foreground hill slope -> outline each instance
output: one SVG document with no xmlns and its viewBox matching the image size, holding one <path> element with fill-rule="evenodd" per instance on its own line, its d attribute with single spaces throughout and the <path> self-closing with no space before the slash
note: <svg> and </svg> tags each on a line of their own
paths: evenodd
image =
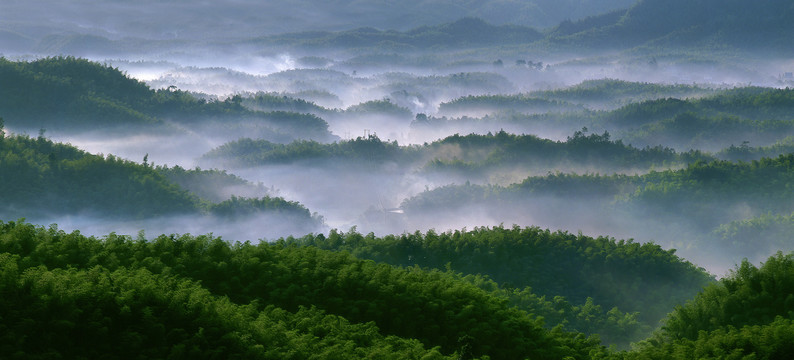
<svg viewBox="0 0 794 360">
<path fill-rule="evenodd" d="M 100 240 L 75 233 L 67 234 L 53 226 L 47 229 L 20 222 L 0 223 L 1 291 L 9 301 L 3 301 L 4 326 L 14 331 L 4 333 L 12 350 L 60 352 L 85 356 L 93 350 L 81 345 L 91 341 L 79 334 L 97 334 L 113 343 L 130 339 L 134 354 L 165 356 L 169 348 L 181 344 L 193 352 L 196 346 L 222 353 L 268 351 L 271 346 L 298 341 L 310 349 L 294 350 L 305 354 L 313 349 L 326 353 L 331 347 L 340 352 L 339 358 L 368 356 L 370 350 L 391 357 L 423 358 L 422 346 L 409 339 L 418 339 L 426 347 L 445 353 L 467 357 L 488 355 L 493 359 L 584 357 L 605 352 L 596 339 L 557 330 L 543 330 L 541 320 L 509 306 L 505 300 L 462 280 L 453 274 L 412 268 L 400 268 L 359 260 L 345 253 L 291 245 L 284 242 L 232 245 L 212 236 L 161 236 L 148 242 L 112 234 Z M 42 327 L 33 319 L 52 314 L 53 327 Z M 39 349 L 39 339 L 58 337 L 58 341 Z M 88 331 L 69 331 L 67 336 L 62 335 L 68 328 Z M 278 354 L 288 348 L 271 349 Z M 303 321 L 291 321 L 298 316 L 303 316 Z M 276 336 L 280 328 L 288 331 Z M 152 344 L 143 340 L 156 339 Z"/>
</svg>

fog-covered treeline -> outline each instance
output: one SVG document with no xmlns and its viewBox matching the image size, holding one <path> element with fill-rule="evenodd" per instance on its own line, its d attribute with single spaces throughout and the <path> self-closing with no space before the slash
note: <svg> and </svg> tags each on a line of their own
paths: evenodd
<svg viewBox="0 0 794 360">
<path fill-rule="evenodd" d="M 793 166 L 794 61 L 790 60 L 794 9 L 789 1 L 702 0 L 350 1 L 104 1 L 8 0 L 0 8 L 0 348 L 2 358 L 157 358 L 632 359 L 785 358 L 792 350 L 794 217 Z"/>
</svg>

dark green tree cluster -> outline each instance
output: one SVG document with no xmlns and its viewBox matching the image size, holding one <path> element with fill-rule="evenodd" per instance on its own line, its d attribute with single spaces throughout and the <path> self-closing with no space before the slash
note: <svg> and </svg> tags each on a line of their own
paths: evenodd
<svg viewBox="0 0 794 360">
<path fill-rule="evenodd" d="M 794 254 L 785 255 L 780 252 L 770 258 L 760 267 L 756 267 L 745 260 L 730 275 L 711 286 L 685 305 L 678 308 L 668 316 L 663 327 L 651 338 L 641 343 L 636 352 L 630 353 L 625 358 L 638 359 L 694 359 L 717 358 L 747 358 L 780 359 L 787 358 L 794 354 L 794 280 Z"/>
<path fill-rule="evenodd" d="M 794 211 L 793 196 L 790 185 L 794 181 L 792 168 L 793 154 L 749 162 L 697 161 L 679 170 L 652 171 L 643 175 L 612 175 L 552 173 L 544 176 L 531 176 L 521 182 L 509 186 L 464 184 L 443 186 L 419 194 L 403 201 L 401 206 L 409 218 L 425 214 L 475 206 L 508 218 L 518 212 L 541 214 L 556 210 L 566 212 L 571 207 L 584 207 L 600 213 L 609 214 L 609 218 L 625 218 L 650 226 L 663 223 L 666 239 L 683 238 L 686 242 L 675 242 L 676 246 L 687 246 L 705 251 L 726 251 L 731 255 L 756 259 L 760 255 L 768 255 L 770 250 L 791 249 L 791 226 L 785 218 Z"/>
<path fill-rule="evenodd" d="M 479 135 L 470 134 L 466 136 L 454 135 L 427 145 L 422 150 L 431 160 L 424 166 L 424 170 L 462 173 L 473 179 L 478 178 L 504 170 L 524 169 L 536 172 L 546 172 L 554 170 L 595 171 L 607 173 L 630 169 L 676 166 L 678 164 L 686 164 L 699 160 L 708 160 L 713 158 L 705 154 L 698 152 L 677 153 L 672 149 L 659 146 L 640 149 L 625 145 L 621 140 L 611 140 L 608 132 L 601 134 L 589 134 L 584 129 L 576 132 L 565 141 L 553 141 L 539 138 L 533 135 L 514 135 L 501 131 L 495 134 Z"/>
<path fill-rule="evenodd" d="M 565 141 L 554 141 L 531 135 L 515 135 L 502 131 L 492 134 L 481 135 L 471 134 L 463 136 L 457 134 L 425 145 L 400 146 L 395 142 L 386 142 L 373 135 L 352 140 L 328 144 L 323 144 L 313 141 L 299 141 L 284 145 L 262 140 L 256 140 L 245 138 L 225 144 L 204 155 L 204 159 L 211 162 L 216 161 L 237 166 L 263 166 L 274 164 L 305 162 L 318 162 L 330 164 L 343 160 L 347 162 L 368 163 L 393 162 L 407 167 L 416 166 L 428 173 L 459 174 L 473 180 L 482 179 L 503 171 L 520 170 L 544 172 L 560 169 L 582 168 L 594 171 L 609 172 L 631 169 L 675 166 L 714 158 L 700 152 L 677 153 L 673 150 L 659 146 L 640 149 L 626 145 L 620 140 L 611 140 L 609 133 L 588 134 L 585 129 L 576 132 Z"/>
<path fill-rule="evenodd" d="M 713 230 L 707 237 L 707 241 L 716 249 L 722 249 L 727 248 L 736 249 L 737 253 L 744 255 L 748 259 L 760 261 L 759 256 L 775 252 L 780 249 L 793 249 L 790 240 L 794 235 L 794 214 L 775 214 L 770 211 L 759 216 L 735 221 L 721 225 Z"/>
<path fill-rule="evenodd" d="M 181 168 L 153 167 L 147 164 L 140 164 L 113 156 L 93 155 L 66 144 L 55 143 L 42 137 L 33 139 L 27 136 L 14 135 L 0 138 L 0 192 L 4 201 L 0 206 L 0 212 L 3 216 L 31 218 L 70 214 L 90 215 L 111 218 L 142 219 L 170 215 L 205 215 L 223 216 L 265 214 L 291 214 L 294 220 L 320 224 L 323 220 L 318 216 L 312 215 L 303 205 L 282 198 L 258 195 L 253 198 L 236 197 L 219 203 L 210 196 L 211 187 L 220 183 L 253 186 L 241 179 L 218 171 L 195 170 L 187 171 Z"/>
<path fill-rule="evenodd" d="M 0 82 L 4 83 L 0 91 L 0 110 L 8 123 L 19 127 L 32 128 L 57 125 L 68 121 L 73 126 L 92 124 L 100 124 L 111 126 L 123 124 L 130 125 L 148 125 L 159 122 L 144 110 L 153 93 L 144 83 L 127 78 L 118 70 L 82 59 L 71 57 L 59 57 L 42 59 L 30 62 L 13 62 L 0 57 Z"/>
<path fill-rule="evenodd" d="M 616 110 L 598 115 L 601 126 L 625 129 L 626 133 L 621 136 L 625 141 L 635 144 L 663 144 L 676 148 L 723 148 L 746 141 L 758 144 L 771 144 L 794 132 L 794 125 L 790 116 L 791 112 L 794 108 L 794 90 L 750 87 L 722 91 L 704 98 L 684 100 L 669 98 L 630 104 Z"/>
<path fill-rule="evenodd" d="M 256 140 L 245 138 L 225 144 L 204 155 L 203 158 L 209 160 L 217 159 L 238 166 L 252 166 L 287 163 L 337 160 L 352 161 L 367 164 L 378 164 L 384 162 L 405 162 L 415 157 L 411 148 L 404 148 L 399 146 L 396 141 L 392 142 L 381 141 L 375 134 L 346 141 L 342 141 L 329 144 L 323 144 L 313 141 L 297 141 L 290 144 L 277 144 L 262 140 Z"/>
<path fill-rule="evenodd" d="M 106 156 L 93 155 L 64 144 L 55 143 L 42 137 L 32 138 L 25 136 L 8 136 L 0 144 L 0 192 L 3 198 L 2 208 L 6 216 L 30 216 L 57 213 L 64 214 L 99 213 L 109 216 L 122 216 L 135 218 L 154 217 L 169 214 L 180 214 L 196 212 L 201 206 L 197 198 L 168 180 L 162 175 L 148 167 L 110 155 Z"/>
<path fill-rule="evenodd" d="M 192 359 L 342 359 L 373 357 L 388 359 L 447 359 L 435 349 L 426 349 L 419 341 L 382 335 L 372 323 L 352 324 L 341 317 L 327 314 L 314 307 L 302 307 L 292 312 L 273 306 L 260 306 L 256 302 L 240 305 L 212 293 L 195 281 L 182 277 L 152 272 L 144 268 L 136 269 L 119 268 L 113 271 L 98 265 L 87 269 L 67 268 L 25 267 L 19 256 L 3 252 L 0 256 L 0 292 L 3 297 L 0 308 L 3 317 L 0 350 L 7 359 L 103 358 L 108 359 L 150 358 Z"/>
<path fill-rule="evenodd" d="M 305 138 L 329 139 L 328 125 L 324 120 L 313 115 L 279 111 L 264 112 L 251 110 L 242 105 L 242 97 L 238 95 L 222 101 L 207 101 L 175 88 L 153 90 L 143 83 L 130 78 L 116 68 L 73 57 L 51 57 L 28 62 L 15 62 L 0 58 L 0 80 L 4 85 L 0 90 L 0 110 L 9 125 L 26 130 L 42 128 L 65 130 L 129 129 L 137 127 L 148 130 L 169 128 L 165 120 L 174 121 L 193 127 L 212 122 L 217 129 L 234 129 L 248 123 L 255 123 L 263 133 L 294 139 Z"/>
<path fill-rule="evenodd" d="M 352 358 L 369 357 L 440 358 L 439 353 L 498 359 L 536 358 L 540 359 L 581 358 L 607 353 L 597 339 L 558 330 L 543 330 L 542 321 L 508 305 L 507 301 L 449 273 L 412 267 L 402 268 L 357 259 L 348 254 L 295 245 L 287 241 L 257 244 L 243 243 L 230 244 L 212 236 L 161 236 L 150 241 L 111 234 L 102 239 L 88 238 L 76 232 L 68 234 L 52 226 L 47 229 L 20 222 L 0 223 L 0 256 L 2 260 L 3 326 L 16 331 L 2 333 L 11 350 L 38 352 L 39 339 L 59 338 L 40 350 L 80 355 L 93 350 L 82 345 L 95 339 L 91 335 L 111 341 L 98 349 L 125 342 L 132 354 L 167 356 L 163 351 L 207 352 L 225 354 L 273 353 L 266 358 L 315 358 L 306 354 L 316 350 L 317 357 Z M 42 324 L 33 319 L 48 319 Z"/>
<path fill-rule="evenodd" d="M 377 114 L 381 114 L 410 119 L 413 115 L 410 110 L 393 103 L 389 100 L 372 100 L 374 101 L 369 101 L 347 108 L 345 112 L 347 114 L 355 114 L 359 115 L 366 114 L 372 115 L 373 113 Z"/>
<path fill-rule="evenodd" d="M 751 147 L 748 141 L 744 141 L 738 146 L 733 144 L 727 148 L 722 150 L 715 155 L 719 158 L 731 161 L 743 161 L 748 162 L 754 160 L 759 160 L 763 158 L 771 158 L 790 153 L 794 153 L 794 136 L 788 136 L 768 146 Z"/>
<path fill-rule="evenodd" d="M 654 147 L 661 145 L 683 151 L 694 149 L 716 151 L 746 142 L 761 146 L 768 146 L 794 134 L 794 122 L 790 115 L 794 107 L 794 90 L 756 87 L 745 87 L 721 90 L 706 90 L 695 87 L 685 87 L 679 91 L 676 87 L 634 83 L 616 84 L 607 80 L 585 82 L 568 89 L 513 95 L 468 96 L 453 101 L 447 104 L 474 102 L 487 109 L 491 106 L 483 103 L 491 102 L 499 111 L 477 118 L 473 117 L 478 107 L 472 106 L 469 111 L 460 111 L 459 118 L 427 117 L 412 123 L 412 127 L 418 130 L 433 129 L 455 131 L 498 127 L 509 128 L 513 132 L 533 133 L 540 131 L 573 132 L 584 127 L 609 131 L 617 139 L 640 148 L 647 146 Z M 526 106 L 515 100 L 526 96 L 530 104 L 540 99 L 602 108 L 598 103 L 600 98 L 616 100 L 635 87 L 648 98 L 625 99 L 626 103 L 613 110 L 591 110 L 582 108 L 526 114 L 521 112 Z"/>
<path fill-rule="evenodd" d="M 643 212 L 642 207 L 655 214 L 682 219 L 689 218 L 703 229 L 709 229 L 737 219 L 731 213 L 731 205 L 744 204 L 758 215 L 768 212 L 779 213 L 791 213 L 794 209 L 792 202 L 794 195 L 789 185 L 794 181 L 794 155 L 790 154 L 746 163 L 742 162 L 735 163 L 726 161 L 697 162 L 684 169 L 655 172 L 642 176 L 642 182 L 638 189 L 626 198 L 635 211 Z"/>
<path fill-rule="evenodd" d="M 237 219 L 248 216 L 263 213 L 293 215 L 294 221 L 298 221 L 302 220 L 308 222 L 317 220 L 321 221 L 321 219 L 315 219 L 307 208 L 295 201 L 289 201 L 279 197 L 273 197 L 267 196 L 260 198 L 245 198 L 234 196 L 222 202 L 210 205 L 209 210 L 211 214 L 230 219 Z"/>
<path fill-rule="evenodd" d="M 657 245 L 620 241 L 608 238 L 596 238 L 533 228 L 515 228 L 498 227 L 440 233 L 434 231 L 377 238 L 371 234 L 364 236 L 355 232 L 343 233 L 332 231 L 329 236 L 308 236 L 295 241 L 299 244 L 338 251 L 345 250 L 358 257 L 401 266 L 418 266 L 442 270 L 446 269 L 472 276 L 485 276 L 497 283 L 491 284 L 483 278 L 476 281 L 494 292 L 502 284 L 502 294 L 533 313 L 545 317 L 550 327 L 565 322 L 570 329 L 599 335 L 611 343 L 626 345 L 647 335 L 657 322 L 675 306 L 689 299 L 711 281 L 710 276 L 700 269 L 674 255 L 674 251 L 666 251 Z M 595 309 L 597 303 L 611 310 Z M 619 310 L 639 313 L 629 316 Z M 582 305 L 575 308 L 568 301 Z"/>
</svg>

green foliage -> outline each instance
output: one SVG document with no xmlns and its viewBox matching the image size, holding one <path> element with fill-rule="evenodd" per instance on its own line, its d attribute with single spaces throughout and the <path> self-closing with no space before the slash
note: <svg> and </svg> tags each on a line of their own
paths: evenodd
<svg viewBox="0 0 794 360">
<path fill-rule="evenodd" d="M 143 219 L 171 215 L 190 215 L 199 216 L 207 213 L 218 216 L 251 215 L 264 213 L 293 215 L 293 220 L 321 223 L 323 219 L 312 215 L 303 205 L 277 197 L 266 196 L 259 198 L 234 198 L 220 203 L 212 203 L 220 196 L 211 194 L 219 184 L 244 187 L 251 185 L 239 178 L 219 171 L 185 170 L 181 168 L 153 167 L 147 164 L 139 164 L 110 155 L 106 156 L 88 154 L 70 145 L 56 143 L 42 137 L 34 139 L 17 135 L 4 138 L 0 142 L 0 191 L 3 201 L 0 212 L 3 216 L 30 217 L 70 214 L 92 215 L 107 218 Z"/>
<path fill-rule="evenodd" d="M 10 358 L 41 359 L 66 358 L 167 358 L 314 359 L 326 358 L 344 359 L 365 356 L 396 359 L 445 359 L 436 349 L 425 350 L 418 341 L 382 336 L 373 324 L 352 324 L 340 317 L 326 314 L 315 308 L 301 308 L 293 313 L 273 306 L 260 307 L 257 303 L 237 306 L 227 298 L 214 295 L 196 281 L 141 269 L 119 268 L 113 271 L 99 265 L 86 269 L 67 268 L 21 267 L 19 255 L 0 254 L 0 294 L 4 295 L 0 307 L 0 313 L 3 317 L 0 351 Z"/>
<path fill-rule="evenodd" d="M 0 80 L 4 85 L 0 90 L 0 110 L 11 124 L 29 127 L 58 125 L 67 120 L 75 125 L 97 124 L 112 125 L 122 124 L 135 125 L 152 124 L 158 122 L 150 115 L 141 110 L 153 93 L 146 85 L 141 82 L 127 78 L 119 70 L 82 59 L 71 57 L 44 58 L 31 62 L 13 62 L 0 57 Z"/>
<path fill-rule="evenodd" d="M 233 196 L 231 198 L 219 203 L 210 205 L 209 210 L 211 214 L 231 219 L 264 213 L 275 214 L 284 214 L 297 215 L 298 219 L 310 220 L 312 217 L 308 209 L 299 203 L 294 201 L 288 201 L 280 197 L 244 198 Z"/>
<path fill-rule="evenodd" d="M 327 354 L 334 349 L 362 354 L 349 346 L 365 347 L 370 344 L 384 353 L 405 351 L 422 354 L 421 346 L 407 339 L 416 338 L 427 347 L 439 347 L 441 352 L 451 354 L 465 346 L 473 355 L 498 359 L 532 358 L 557 359 L 569 356 L 579 358 L 604 351 L 596 339 L 557 330 L 549 332 L 541 327 L 542 322 L 508 305 L 506 300 L 482 290 L 452 274 L 413 267 L 401 268 L 355 259 L 349 254 L 299 246 L 283 241 L 273 244 L 231 244 L 209 236 L 161 236 L 151 241 L 136 240 L 112 234 L 100 240 L 75 233 L 67 234 L 53 226 L 47 229 L 17 222 L 0 223 L 0 253 L 3 260 L 3 274 L 0 279 L 4 289 L 16 281 L 14 274 L 42 270 L 31 277 L 33 281 L 65 273 L 80 278 L 84 272 L 103 271 L 137 277 L 145 289 L 129 291 L 118 281 L 91 282 L 111 286 L 111 291 L 97 290 L 99 298 L 115 293 L 124 298 L 110 302 L 111 309 L 128 305 L 134 321 L 144 321 L 146 330 L 162 344 L 174 324 L 185 323 L 183 333 L 188 340 L 202 327 L 207 331 L 219 326 L 218 332 L 211 332 L 213 341 L 237 341 L 238 335 L 256 344 L 259 338 L 254 334 L 245 337 L 248 320 L 259 312 L 283 314 L 279 317 L 302 319 L 296 323 L 285 319 L 280 327 L 264 326 L 264 331 L 289 339 L 295 334 L 309 344 L 320 340 L 322 348 L 309 348 Z M 24 312 L 36 312 L 36 302 L 61 298 L 35 292 L 14 306 Z M 89 297 L 86 304 L 73 302 L 63 314 L 89 314 L 104 303 Z M 200 316 L 206 307 L 211 311 L 206 315 L 211 319 L 216 315 L 210 310 L 227 309 L 212 320 L 220 323 L 212 327 Z M 60 278 L 53 282 L 60 289 L 84 289 L 80 281 L 69 287 Z M 109 312 L 105 324 L 115 324 L 120 314 Z M 228 321 L 236 324 L 227 329 L 237 335 L 225 336 L 223 324 Z M 302 308 L 313 306 L 329 315 L 325 316 L 312 309 L 308 314 Z M 25 338 L 31 334 L 23 329 L 13 334 Z M 150 302 L 135 307 L 139 295 Z M 266 338 L 259 344 L 267 348 L 274 340 Z M 339 337 L 328 326 L 339 326 Z M 336 344 L 346 339 L 356 341 L 346 345 Z M 63 338 L 68 349 L 71 338 Z M 15 264 L 5 265 L 8 259 L 14 259 Z M 347 325 L 341 317 L 357 325 Z M 178 311 L 179 317 L 171 315 L 170 311 Z M 158 306 L 159 300 L 171 305 Z M 176 300 L 168 291 L 176 291 Z M 95 327 L 92 322 L 80 326 Z"/>
<path fill-rule="evenodd" d="M 6 216 L 31 216 L 35 214 L 96 212 L 106 216 L 139 218 L 160 216 L 168 214 L 189 213 L 198 211 L 201 205 L 195 197 L 171 182 L 151 168 L 109 155 L 105 157 L 84 152 L 69 145 L 59 144 L 41 137 L 34 139 L 24 136 L 9 136 L 0 143 L 0 192 L 3 196 L 3 211 Z"/>
<path fill-rule="evenodd" d="M 245 138 L 225 144 L 204 155 L 204 159 L 221 159 L 239 166 L 252 166 L 268 164 L 290 163 L 305 161 L 340 160 L 362 162 L 366 164 L 377 164 L 386 161 L 393 161 L 402 162 L 412 157 L 411 148 L 401 148 L 395 141 L 390 143 L 382 141 L 376 136 L 370 135 L 365 138 L 359 137 L 353 140 L 324 144 L 313 141 L 298 141 L 285 145 L 272 143 L 265 140 L 256 140 Z"/>
<path fill-rule="evenodd" d="M 360 114 L 367 114 L 372 115 L 373 113 L 382 114 L 407 118 L 411 118 L 413 114 L 409 109 L 397 105 L 388 100 L 375 100 L 371 101 L 368 101 L 364 103 L 352 106 L 346 109 L 346 113 L 362 115 Z"/>
<path fill-rule="evenodd" d="M 794 195 L 788 184 L 794 181 L 794 172 L 792 168 L 794 161 L 794 155 L 789 154 L 772 159 L 766 158 L 748 163 L 734 163 L 725 161 L 697 162 L 682 170 L 657 172 L 653 172 L 642 177 L 642 183 L 636 191 L 628 196 L 627 200 L 637 206 L 636 211 L 644 212 L 641 206 L 653 211 L 663 210 L 670 216 L 693 219 L 702 229 L 710 229 L 728 221 L 736 220 L 731 213 L 731 204 L 744 204 L 759 215 L 766 212 L 783 213 L 791 213 L 794 209 L 792 202 Z"/>
<path fill-rule="evenodd" d="M 635 169 L 672 166 L 712 158 L 699 152 L 679 153 L 661 146 L 638 149 L 610 139 L 609 133 L 600 134 L 586 134 L 586 130 L 576 132 L 564 142 L 542 139 L 532 135 L 514 135 L 501 131 L 495 134 L 462 136 L 457 134 L 422 146 L 400 146 L 395 142 L 385 142 L 374 136 L 329 144 L 322 144 L 312 141 L 298 141 L 286 145 L 276 144 L 263 140 L 242 139 L 225 144 L 204 155 L 205 160 L 216 160 L 237 166 L 258 166 L 309 161 L 330 164 L 340 160 L 362 164 L 375 164 L 391 162 L 407 167 L 419 167 L 427 173 L 459 174 L 471 179 L 487 178 L 501 172 L 514 171 L 528 171 L 543 172 L 558 169 L 589 169 L 606 172 Z"/>
<path fill-rule="evenodd" d="M 780 249 L 787 249 L 791 247 L 790 240 L 794 234 L 794 214 L 775 214 L 768 212 L 759 216 L 723 224 L 713 230 L 707 238 L 714 248 L 725 248 L 736 249 L 736 252 L 750 259 L 760 261 L 759 256 L 765 256 Z"/>
<path fill-rule="evenodd" d="M 661 236 L 676 247 L 686 246 L 691 249 L 726 252 L 732 256 L 755 258 L 768 255 L 770 250 L 789 249 L 792 245 L 787 216 L 794 211 L 794 197 L 790 185 L 794 180 L 791 166 L 794 156 L 790 154 L 771 159 L 765 158 L 754 162 L 696 161 L 682 169 L 651 172 L 643 175 L 614 175 L 551 173 L 544 176 L 531 176 L 518 183 L 509 186 L 464 184 L 443 186 L 421 193 L 402 202 L 401 206 L 407 217 L 452 209 L 465 209 L 471 206 L 477 206 L 499 216 L 509 217 L 517 212 L 540 216 L 545 213 L 566 214 L 573 208 L 587 208 L 589 212 L 604 213 L 611 217 L 626 218 L 641 226 L 665 226 Z M 769 214 L 767 219 L 743 221 Z M 774 220 L 779 213 L 783 218 Z"/>
<path fill-rule="evenodd" d="M 740 146 L 731 145 L 731 146 L 718 152 L 716 156 L 722 159 L 733 161 L 746 161 L 759 160 L 762 158 L 773 158 L 785 154 L 794 153 L 794 136 L 787 136 L 771 145 L 758 147 L 749 147 L 749 141 L 743 141 Z"/>
<path fill-rule="evenodd" d="M 780 252 L 769 258 L 759 269 L 745 260 L 730 275 L 711 286 L 685 305 L 678 308 L 668 316 L 664 326 L 655 336 L 641 344 L 636 353 L 629 354 L 628 358 L 645 359 L 649 358 L 664 359 L 759 358 L 770 359 L 787 358 L 794 350 L 794 259 L 794 254 L 784 255 Z"/>
<path fill-rule="evenodd" d="M 686 338 L 695 340 L 700 331 L 708 332 L 728 326 L 739 328 L 748 325 L 763 325 L 773 322 L 778 316 L 794 320 L 794 254 L 783 255 L 779 252 L 767 260 L 761 267 L 757 268 L 745 260 L 731 274 L 720 281 L 719 285 L 713 285 L 684 306 L 676 309 L 667 319 L 662 333 L 672 339 Z"/>
<path fill-rule="evenodd" d="M 328 124 L 317 116 L 282 111 L 264 112 L 250 110 L 243 106 L 240 95 L 221 101 L 206 101 L 195 97 L 190 93 L 171 88 L 154 91 L 145 84 L 130 78 L 117 69 L 86 60 L 72 57 L 52 57 L 29 62 L 13 62 L 0 57 L 0 80 L 4 85 L 0 90 L 0 108 L 9 123 L 24 129 L 44 127 L 66 130 L 105 129 L 140 127 L 148 129 L 167 127 L 165 120 L 173 120 L 193 127 L 214 120 L 216 128 L 227 129 L 238 127 L 247 122 L 253 122 L 269 131 L 257 130 L 272 135 L 291 134 L 291 138 L 313 138 L 324 139 L 329 136 Z"/>
<path fill-rule="evenodd" d="M 347 251 L 358 257 L 407 267 L 414 266 L 453 270 L 468 275 L 486 276 L 497 283 L 480 278 L 470 279 L 482 288 L 497 292 L 531 313 L 545 318 L 549 326 L 564 324 L 566 328 L 593 334 L 597 333 L 608 342 L 625 346 L 631 341 L 640 340 L 670 309 L 690 298 L 711 280 L 706 273 L 656 245 L 621 241 L 607 238 L 593 238 L 533 228 L 510 228 L 497 227 L 443 233 L 427 232 L 377 238 L 372 235 L 363 236 L 355 232 L 345 233 L 332 232 L 327 238 L 321 235 L 295 240 L 298 244 L 339 251 Z M 617 308 L 630 311 L 635 314 L 624 314 Z M 604 310 L 595 303 L 604 305 L 611 310 Z M 582 305 L 571 305 L 568 300 Z"/>
</svg>

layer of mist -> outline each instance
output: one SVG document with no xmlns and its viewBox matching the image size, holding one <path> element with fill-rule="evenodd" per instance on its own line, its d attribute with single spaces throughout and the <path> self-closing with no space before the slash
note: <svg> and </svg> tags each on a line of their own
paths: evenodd
<svg viewBox="0 0 794 360">
<path fill-rule="evenodd" d="M 662 3 L 647 1 L 483 2 L 466 7 L 453 2 L 288 2 L 223 1 L 198 5 L 190 2 L 145 2 L 145 6 L 108 1 L 84 0 L 69 3 L 39 0 L 7 2 L 0 17 L 0 37 L 8 47 L 0 50 L 8 59 L 27 61 L 55 55 L 72 55 L 107 64 L 146 84 L 164 99 L 169 94 L 202 101 L 193 113 L 168 112 L 144 113 L 153 124 L 112 130 L 100 120 L 88 126 L 68 128 L 76 119 L 50 114 L 49 127 L 42 121 L 7 116 L 7 130 L 20 133 L 46 130 L 46 137 L 95 153 L 109 154 L 151 165 L 218 168 L 251 182 L 239 187 L 224 187 L 206 196 L 217 202 L 233 197 L 281 196 L 300 203 L 323 218 L 327 226 L 299 227 L 282 218 L 254 218 L 237 221 L 197 217 L 108 222 L 88 215 L 36 220 L 97 235 L 106 232 L 210 232 L 232 239 L 268 239 L 336 228 L 388 234 L 430 229 L 445 230 L 512 223 L 659 242 L 719 274 L 742 258 L 741 253 L 719 253 L 692 243 L 711 234 L 725 234 L 728 227 L 765 216 L 765 209 L 728 203 L 736 214 L 711 227 L 699 228 L 696 221 L 671 225 L 651 207 L 641 212 L 612 211 L 615 193 L 551 194 L 540 191 L 515 203 L 492 203 L 495 188 L 558 173 L 642 175 L 657 170 L 680 169 L 697 160 L 755 160 L 788 152 L 794 131 L 786 89 L 794 84 L 794 61 L 771 43 L 769 51 L 749 51 L 718 36 L 720 28 L 676 30 L 676 22 L 653 33 L 627 34 L 645 19 L 642 11 Z M 530 134 L 555 141 L 565 141 L 581 128 L 639 148 L 668 148 L 692 156 L 639 165 L 629 160 L 617 167 L 590 163 L 559 163 L 542 167 L 486 147 L 475 157 L 454 146 L 441 147 L 434 156 L 406 164 L 396 161 L 369 162 L 353 160 L 303 161 L 246 166 L 201 158 L 212 150 L 245 137 L 283 145 L 302 141 L 329 144 L 373 136 L 417 148 L 457 134 Z M 482 185 L 476 198 L 429 207 L 412 205 L 415 198 Z M 507 39 L 487 45 L 480 40 L 498 34 L 532 33 L 534 29 L 548 29 L 531 40 Z M 767 91 L 755 99 L 784 99 L 732 108 L 719 105 Z M 435 42 L 449 35 L 451 39 L 472 39 L 470 44 Z M 493 32 L 475 38 L 466 24 Z M 751 255 L 752 260 L 762 259 L 775 249 L 768 248 Z M 615 40 L 603 40 L 603 34 L 614 35 Z M 485 20 L 463 19 L 475 15 Z"/>
</svg>

